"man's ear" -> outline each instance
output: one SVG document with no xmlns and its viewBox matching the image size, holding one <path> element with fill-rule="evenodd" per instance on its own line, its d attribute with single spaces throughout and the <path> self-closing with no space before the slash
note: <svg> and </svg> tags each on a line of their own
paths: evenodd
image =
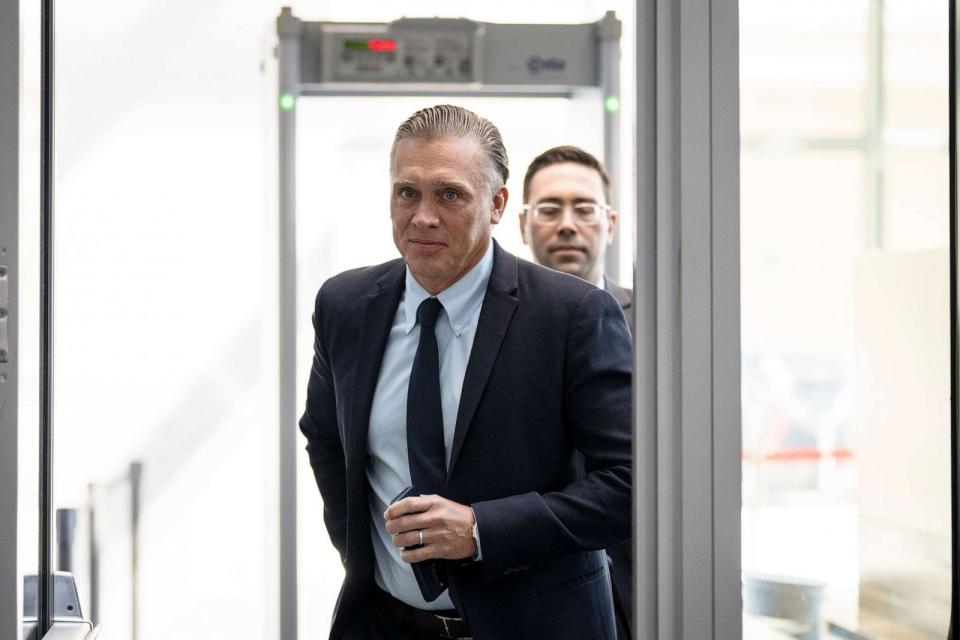
<svg viewBox="0 0 960 640">
<path fill-rule="evenodd" d="M 491 221 L 492 224 L 498 224 L 505 210 L 509 194 L 506 187 L 502 185 L 494 194 L 492 198 Z"/>
<path fill-rule="evenodd" d="M 519 218 L 520 232 L 521 237 L 525 245 L 530 245 L 530 238 L 529 229 L 527 225 L 527 210 L 521 210 L 518 217 Z"/>
<path fill-rule="evenodd" d="M 608 224 L 608 233 L 607 244 L 612 244 L 614 236 L 616 230 L 616 226 L 618 219 L 618 214 L 616 210 L 610 209 L 607 214 Z"/>
</svg>

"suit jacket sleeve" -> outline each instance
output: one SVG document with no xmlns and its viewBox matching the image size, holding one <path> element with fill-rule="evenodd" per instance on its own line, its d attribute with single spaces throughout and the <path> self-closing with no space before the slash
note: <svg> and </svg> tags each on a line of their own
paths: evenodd
<svg viewBox="0 0 960 640">
<path fill-rule="evenodd" d="M 335 390 L 323 330 L 324 319 L 321 300 L 323 293 L 322 287 L 317 296 L 313 321 L 315 332 L 314 355 L 308 383 L 306 409 L 299 423 L 300 428 L 307 440 L 307 450 L 310 462 L 324 505 L 324 521 L 333 544 L 344 558 L 346 549 L 347 525 L 345 455 L 338 427 Z"/>
<path fill-rule="evenodd" d="M 562 395 L 565 429 L 584 458 L 587 474 L 559 491 L 544 493 L 531 492 L 473 504 L 483 550 L 484 574 L 488 579 L 499 576 L 510 566 L 526 567 L 530 564 L 585 550 L 605 548 L 627 539 L 631 530 L 632 434 L 631 341 L 621 310 L 610 294 L 593 288 L 579 302 L 571 318 L 567 336 Z"/>
</svg>

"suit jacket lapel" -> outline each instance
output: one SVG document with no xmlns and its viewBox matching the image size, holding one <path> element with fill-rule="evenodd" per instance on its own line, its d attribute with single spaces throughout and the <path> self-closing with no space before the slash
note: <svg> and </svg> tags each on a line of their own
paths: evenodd
<svg viewBox="0 0 960 640">
<path fill-rule="evenodd" d="M 366 455 L 370 411 L 383 356 L 392 323 L 404 286 L 405 264 L 399 260 L 378 282 L 378 290 L 366 298 L 362 317 L 355 361 L 353 385 L 354 392 L 349 424 L 349 440 L 347 450 L 348 459 L 363 459 Z"/>
<path fill-rule="evenodd" d="M 517 305 L 517 258 L 506 252 L 494 241 L 494 263 L 479 317 L 477 329 L 464 378 L 452 446 L 448 477 L 455 464 L 497 358 L 504 338 Z"/>
</svg>

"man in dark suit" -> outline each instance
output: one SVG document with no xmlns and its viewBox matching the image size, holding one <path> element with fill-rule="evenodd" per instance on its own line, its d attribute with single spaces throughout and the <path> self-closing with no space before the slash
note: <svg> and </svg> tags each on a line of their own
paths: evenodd
<svg viewBox="0 0 960 640">
<path fill-rule="evenodd" d="M 314 317 L 316 336 L 305 411 L 300 423 L 324 506 L 325 524 L 347 570 L 332 624 L 331 638 L 473 638 L 477 640 L 614 639 L 615 629 L 608 570 L 603 549 L 627 538 L 631 528 L 631 341 L 620 310 L 612 296 L 577 279 L 519 260 L 501 249 L 490 236 L 506 205 L 507 158 L 499 132 L 490 122 L 462 108 L 441 105 L 417 112 L 399 127 L 391 154 L 391 215 L 394 239 L 403 259 L 347 272 L 326 281 L 317 296 Z M 412 484 L 413 494 L 394 502 L 394 497 Z"/>
<path fill-rule="evenodd" d="M 610 207 L 610 181 L 603 164 L 591 154 L 575 146 L 559 146 L 547 150 L 535 158 L 528 167 L 524 181 L 524 206 L 520 216 L 521 233 L 525 243 L 530 245 L 538 264 L 574 275 L 611 293 L 622 309 L 632 331 L 633 324 L 632 291 L 621 286 L 604 274 L 604 256 L 616 230 L 617 212 Z M 607 549 L 610 560 L 619 640 L 632 638 L 633 584 L 632 541 L 626 541 Z"/>
</svg>

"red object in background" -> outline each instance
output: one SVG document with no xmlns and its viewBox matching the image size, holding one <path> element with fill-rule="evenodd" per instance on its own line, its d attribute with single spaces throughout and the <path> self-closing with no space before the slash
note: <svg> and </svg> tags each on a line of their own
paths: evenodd
<svg viewBox="0 0 960 640">
<path fill-rule="evenodd" d="M 385 39 L 372 39 L 368 41 L 368 50 L 380 52 L 395 52 L 397 48 L 397 44 L 395 40 Z"/>
<path fill-rule="evenodd" d="M 840 460 L 853 458 L 853 451 L 845 448 L 840 448 L 829 451 L 822 451 L 812 448 L 801 448 L 799 449 L 789 449 L 759 454 L 744 451 L 742 454 L 742 460 L 767 461 L 804 461 L 819 460 L 823 458 L 832 458 Z"/>
</svg>

